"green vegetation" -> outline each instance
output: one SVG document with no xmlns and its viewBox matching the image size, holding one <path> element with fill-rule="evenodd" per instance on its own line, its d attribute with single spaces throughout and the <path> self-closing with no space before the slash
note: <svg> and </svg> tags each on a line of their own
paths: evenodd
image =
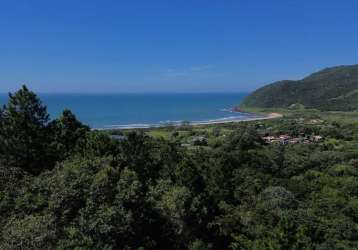
<svg viewBox="0 0 358 250">
<path fill-rule="evenodd" d="M 0 249 L 232 249 L 358 249 L 358 123 L 354 112 L 349 113 L 294 109 L 285 111 L 283 118 L 270 120 L 191 127 L 187 125 L 137 131 L 90 131 L 88 127 L 80 123 L 70 111 L 65 111 L 60 118 L 50 121 L 45 107 L 35 95 L 25 87 L 10 97 L 9 103 L 0 110 Z M 305 144 L 264 143 L 263 136 L 280 134 L 309 136 L 320 135 L 322 140 Z M 116 140 L 112 135 L 124 135 L 125 139 Z M 207 143 L 196 143 L 203 138 Z"/>
<path fill-rule="evenodd" d="M 326 69 L 311 75 L 299 81 L 281 81 L 267 85 L 257 90 L 245 99 L 241 106 L 243 109 L 255 107 L 264 108 L 285 108 L 294 109 L 313 108 L 328 111 L 353 111 L 358 109 L 358 65 L 352 66 L 342 66 Z"/>
</svg>

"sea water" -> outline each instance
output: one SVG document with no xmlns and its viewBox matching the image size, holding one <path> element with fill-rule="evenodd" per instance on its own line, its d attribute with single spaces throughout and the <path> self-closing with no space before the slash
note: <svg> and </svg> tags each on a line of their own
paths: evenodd
<svg viewBox="0 0 358 250">
<path fill-rule="evenodd" d="M 150 94 L 139 94 L 39 94 L 40 98 L 47 107 L 52 119 L 58 117 L 64 109 L 69 109 L 76 114 L 78 119 L 94 128 L 100 129 L 129 128 L 142 128 L 172 124 L 179 124 L 185 121 L 193 124 L 219 122 L 223 122 L 233 120 L 243 120 L 252 118 L 252 114 L 236 112 L 232 111 L 235 106 L 238 106 L 246 94 L 242 93 L 210 93 Z M 5 104 L 7 101 L 7 94 L 0 94 L 0 104 Z"/>
</svg>

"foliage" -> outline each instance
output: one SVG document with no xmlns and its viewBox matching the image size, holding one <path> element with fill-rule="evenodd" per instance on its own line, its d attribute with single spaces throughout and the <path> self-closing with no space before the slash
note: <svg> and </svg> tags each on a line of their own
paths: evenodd
<svg viewBox="0 0 358 250">
<path fill-rule="evenodd" d="M 255 91 L 245 99 L 241 105 L 244 108 L 256 107 L 267 108 L 279 108 L 281 107 L 293 109 L 312 108 L 316 108 L 322 110 L 353 111 L 358 109 L 358 94 L 357 90 L 358 84 L 358 64 L 351 66 L 343 66 L 326 69 L 311 75 L 299 81 L 282 81 L 273 83 L 265 86 Z"/>
<path fill-rule="evenodd" d="M 46 168 L 45 164 L 47 159 L 46 150 L 49 142 L 48 137 L 48 132 L 46 128 L 49 118 L 45 107 L 34 93 L 30 91 L 24 85 L 16 94 L 9 94 L 9 102 L 0 111 L 0 153 L 6 165 L 19 167 L 31 172 L 36 173 L 40 172 L 42 168 Z"/>
<path fill-rule="evenodd" d="M 339 249 L 358 249 L 358 126 L 355 121 L 345 122 L 323 118 L 322 113 L 303 113 L 297 110 L 280 120 L 260 121 L 243 124 L 231 124 L 219 125 L 221 129 L 198 127 L 183 131 L 179 127 L 177 136 L 155 138 L 142 131 L 123 132 L 127 139 L 119 141 L 112 140 L 107 132 L 93 131 L 79 122 L 70 111 L 66 111 L 57 119 L 50 121 L 40 100 L 24 86 L 2 110 L 0 118 L 2 142 L 0 162 L 0 249 Z M 281 134 L 321 134 L 325 139 L 317 143 L 286 145 L 267 144 L 261 138 L 266 134 Z M 208 145 L 181 146 L 181 141 L 190 140 L 194 134 L 208 138 Z M 21 140 L 9 131 L 17 131 L 29 139 L 26 146 L 33 155 L 24 157 L 21 145 Z M 37 112 L 27 112 L 28 107 L 36 107 Z M 14 142 L 16 146 L 7 147 L 6 141 Z M 40 147 L 36 141 L 45 144 Z"/>
</svg>

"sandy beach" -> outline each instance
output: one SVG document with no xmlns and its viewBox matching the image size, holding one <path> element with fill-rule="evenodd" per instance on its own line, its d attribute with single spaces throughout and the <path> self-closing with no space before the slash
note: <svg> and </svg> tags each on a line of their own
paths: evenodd
<svg viewBox="0 0 358 250">
<path fill-rule="evenodd" d="M 280 118 L 284 115 L 277 113 L 271 112 L 273 113 L 261 114 L 255 114 L 251 113 L 252 116 L 243 118 L 242 117 L 232 118 L 225 118 L 213 120 L 205 121 L 198 121 L 188 122 L 187 125 L 192 126 L 210 125 L 217 124 L 235 123 L 240 122 L 256 121 L 261 120 L 266 120 L 271 119 Z M 93 128 L 93 130 L 115 130 L 119 129 L 121 130 L 138 129 L 142 129 L 159 128 L 167 126 L 182 126 L 184 122 L 177 122 L 179 123 L 165 124 L 139 124 L 121 125 L 105 128 Z M 232 112 L 235 113 L 237 112 Z"/>
<path fill-rule="evenodd" d="M 234 119 L 222 120 L 203 122 L 198 122 L 191 123 L 189 124 L 195 126 L 198 125 L 202 125 L 221 124 L 228 123 L 239 122 L 254 121 L 261 120 L 265 120 L 279 118 L 283 117 L 283 115 L 278 113 L 269 113 L 265 115 L 258 115 L 254 117 L 250 118 L 250 117 L 242 119 Z"/>
</svg>

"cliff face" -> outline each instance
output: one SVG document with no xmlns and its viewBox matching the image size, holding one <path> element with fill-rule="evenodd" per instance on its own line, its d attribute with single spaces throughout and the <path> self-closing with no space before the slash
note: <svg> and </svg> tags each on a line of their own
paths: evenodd
<svg viewBox="0 0 358 250">
<path fill-rule="evenodd" d="M 354 65 L 350 66 L 341 66 L 325 69 L 298 81 L 281 81 L 270 84 L 260 88 L 244 99 L 244 100 L 240 106 L 242 108 L 248 107 L 271 108 L 284 108 L 289 107 L 292 105 L 297 105 L 324 110 L 350 111 L 354 110 L 358 110 L 358 65 Z"/>
</svg>

